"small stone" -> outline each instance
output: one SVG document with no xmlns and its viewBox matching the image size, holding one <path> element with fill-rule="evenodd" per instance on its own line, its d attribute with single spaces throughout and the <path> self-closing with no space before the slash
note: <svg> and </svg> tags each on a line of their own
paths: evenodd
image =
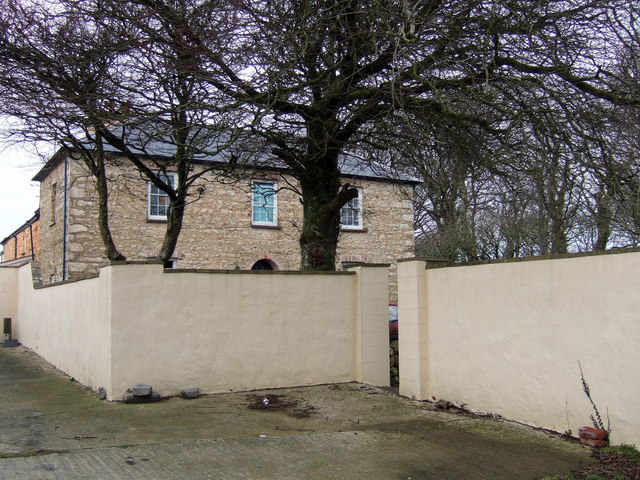
<svg viewBox="0 0 640 480">
<path fill-rule="evenodd" d="M 99 399 L 102 400 L 106 399 L 106 389 L 105 391 L 104 387 L 99 387 L 97 394 Z"/>
<path fill-rule="evenodd" d="M 181 395 L 183 399 L 194 399 L 198 397 L 199 395 L 199 388 L 195 387 L 196 388 L 189 388 L 181 390 Z"/>
<path fill-rule="evenodd" d="M 152 391 L 152 386 L 148 385 L 140 384 L 136 384 L 131 390 L 132 394 L 139 397 L 151 395 Z"/>
<path fill-rule="evenodd" d="M 453 407 L 452 403 L 446 400 L 442 399 L 439 399 L 435 404 L 436 408 L 443 410 L 447 410 Z"/>
<path fill-rule="evenodd" d="M 130 392 L 126 392 L 123 396 L 123 403 L 148 403 L 157 402 L 161 400 L 161 395 L 157 392 L 153 392 L 149 395 L 145 396 L 136 396 Z"/>
</svg>

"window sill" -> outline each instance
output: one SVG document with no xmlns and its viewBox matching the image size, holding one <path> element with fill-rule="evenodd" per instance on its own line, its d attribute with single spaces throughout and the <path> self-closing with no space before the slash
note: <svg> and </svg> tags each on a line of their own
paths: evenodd
<svg viewBox="0 0 640 480">
<path fill-rule="evenodd" d="M 153 219 L 147 218 L 146 221 L 148 223 L 160 223 L 164 224 L 167 223 L 167 219 Z"/>
<path fill-rule="evenodd" d="M 278 225 L 268 225 L 252 224 L 251 227 L 253 228 L 262 229 L 281 230 L 282 227 Z"/>
<path fill-rule="evenodd" d="M 367 233 L 369 229 L 365 228 L 346 228 L 342 227 L 341 230 L 341 232 L 345 232 L 362 233 Z"/>
</svg>

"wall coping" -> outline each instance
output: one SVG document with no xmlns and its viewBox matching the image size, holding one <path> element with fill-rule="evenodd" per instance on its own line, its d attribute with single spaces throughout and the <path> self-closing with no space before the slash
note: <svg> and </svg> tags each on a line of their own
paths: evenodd
<svg viewBox="0 0 640 480">
<path fill-rule="evenodd" d="M 616 248 L 605 250 L 545 255 L 510 258 L 486 260 L 479 260 L 464 262 L 453 262 L 445 258 L 438 258 L 430 257 L 424 258 L 418 257 L 403 259 L 399 259 L 398 263 L 414 261 L 422 261 L 426 262 L 425 269 L 435 269 L 453 267 L 460 267 L 499 264 L 549 260 L 553 260 L 570 259 L 588 257 L 594 257 L 606 255 L 614 255 L 630 253 L 640 253 L 640 247 L 634 247 L 632 248 Z"/>
<path fill-rule="evenodd" d="M 425 262 L 429 264 L 440 263 L 446 263 L 447 265 L 452 264 L 451 260 L 447 258 L 441 257 L 409 257 L 411 258 L 399 259 L 398 258 L 397 263 L 401 263 L 415 261 L 421 261 Z"/>
<path fill-rule="evenodd" d="M 205 273 L 228 274 L 240 274 L 279 275 L 277 274 L 286 275 L 354 275 L 354 272 L 336 271 L 328 271 L 274 270 L 247 270 L 225 269 L 209 269 L 187 268 L 178 268 L 174 269 L 163 269 L 164 273 L 172 274 L 173 273 Z M 109 263 L 102 264 L 99 268 L 110 266 L 133 265 L 161 265 L 164 263 L 159 260 L 151 260 L 147 261 L 116 261 Z"/>
<path fill-rule="evenodd" d="M 346 275 L 355 275 L 355 272 L 335 271 L 311 271 L 289 270 L 239 270 L 231 269 L 233 270 L 213 269 L 164 269 L 164 273 L 170 274 L 179 273 L 204 273 L 227 274 L 239 274 L 244 275 L 248 274 L 269 275 L 339 275 L 337 276 Z"/>
<path fill-rule="evenodd" d="M 163 273 L 171 274 L 182 273 L 213 274 L 236 274 L 245 275 L 249 274 L 266 275 L 297 275 L 352 276 L 357 274 L 353 271 L 316 271 L 284 270 L 237 270 L 233 269 L 229 270 L 221 269 L 202 269 L 190 268 L 188 269 L 163 269 Z M 40 289 L 69 284 L 91 279 L 97 278 L 101 275 L 97 273 L 74 278 L 45 285 L 38 285 L 34 278 L 34 289 Z M 154 260 L 149 261 L 117 261 L 102 264 L 97 268 L 101 269 L 110 266 L 135 265 L 162 265 L 163 261 Z M 358 264 L 353 266 L 376 267 L 388 267 L 390 264 Z M 28 261 L 32 264 L 38 262 Z"/>
<path fill-rule="evenodd" d="M 94 279 L 99 277 L 99 274 L 89 274 L 81 276 L 75 278 L 63 281 L 55 282 L 50 284 L 44 285 L 37 285 L 34 278 L 34 290 L 43 289 L 63 285 L 75 283 L 86 280 Z"/>
<path fill-rule="evenodd" d="M 346 268 L 363 267 L 384 267 L 388 268 L 392 265 L 388 263 L 376 263 L 356 262 L 349 262 L 348 266 L 344 267 Z"/>
</svg>

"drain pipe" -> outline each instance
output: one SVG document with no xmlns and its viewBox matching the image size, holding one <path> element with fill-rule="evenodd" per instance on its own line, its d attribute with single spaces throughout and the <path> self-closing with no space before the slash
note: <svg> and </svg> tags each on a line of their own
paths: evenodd
<svg viewBox="0 0 640 480">
<path fill-rule="evenodd" d="M 66 257 L 67 243 L 67 205 L 68 173 L 68 158 L 69 157 L 65 156 L 64 161 L 64 186 L 63 209 L 63 246 L 62 275 L 62 279 L 64 282 L 67 278 L 67 272 L 66 265 L 67 261 Z"/>
<path fill-rule="evenodd" d="M 30 237 L 31 257 L 33 262 L 35 259 L 34 245 L 33 236 L 33 222 L 30 222 L 29 225 Z"/>
</svg>

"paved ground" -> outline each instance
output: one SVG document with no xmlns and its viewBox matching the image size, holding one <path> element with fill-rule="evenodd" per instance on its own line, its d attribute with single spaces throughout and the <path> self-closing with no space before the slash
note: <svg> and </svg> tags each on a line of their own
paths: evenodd
<svg viewBox="0 0 640 480">
<path fill-rule="evenodd" d="M 434 410 L 432 405 L 399 397 L 393 391 L 354 384 L 327 385 L 256 392 L 240 392 L 203 396 L 194 400 L 170 399 L 156 404 L 132 405 L 98 400 L 94 395 L 24 348 L 0 348 L 0 479 L 373 479 L 456 479 L 527 480 L 576 469 L 589 460 L 589 450 L 548 434 L 508 422 Z M 264 397 L 271 400 L 265 409 L 262 404 Z"/>
</svg>

